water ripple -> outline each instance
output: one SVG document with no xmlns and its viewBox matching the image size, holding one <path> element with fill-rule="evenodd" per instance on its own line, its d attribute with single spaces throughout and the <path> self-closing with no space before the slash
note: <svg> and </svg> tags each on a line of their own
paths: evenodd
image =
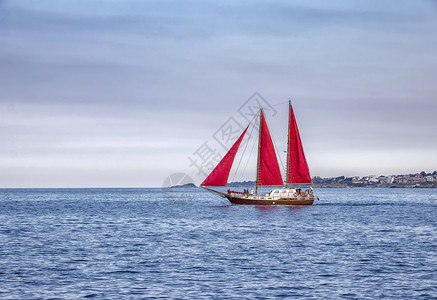
<svg viewBox="0 0 437 300">
<path fill-rule="evenodd" d="M 278 298 L 345 298 L 431 299 L 437 297 L 436 281 L 437 267 L 437 199 L 435 190 L 409 189 L 322 189 L 318 191 L 321 200 L 311 207 L 275 207 L 231 206 L 225 201 L 201 190 L 181 191 L 171 190 L 162 198 L 161 189 L 112 189 L 12 190 L 2 189 L 0 195 L 0 299 L 86 298 L 107 299 L 131 298 L 224 299 L 251 298 L 261 299 Z M 173 192 L 176 200 L 168 201 Z"/>
</svg>

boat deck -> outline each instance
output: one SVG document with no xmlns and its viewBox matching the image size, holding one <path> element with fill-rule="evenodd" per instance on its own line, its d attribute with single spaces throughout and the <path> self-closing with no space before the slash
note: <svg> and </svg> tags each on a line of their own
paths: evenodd
<svg viewBox="0 0 437 300">
<path fill-rule="evenodd" d="M 233 204 L 238 205 L 312 205 L 314 201 L 314 196 L 308 197 L 303 197 L 283 199 L 273 199 L 270 197 L 253 197 L 245 196 L 241 197 L 233 196 L 225 193 L 225 197 Z"/>
</svg>

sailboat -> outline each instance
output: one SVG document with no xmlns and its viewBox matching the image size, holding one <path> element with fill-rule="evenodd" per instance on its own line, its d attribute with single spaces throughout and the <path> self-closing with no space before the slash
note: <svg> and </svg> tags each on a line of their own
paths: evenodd
<svg viewBox="0 0 437 300">
<path fill-rule="evenodd" d="M 223 158 L 203 182 L 199 185 L 207 190 L 226 198 L 233 204 L 238 205 L 312 205 L 316 197 L 313 192 L 312 182 L 308 166 L 303 149 L 301 140 L 293 109 L 290 100 L 289 102 L 288 138 L 287 147 L 286 179 L 283 181 L 275 150 L 262 108 L 259 110 L 259 127 L 258 150 L 255 190 L 233 191 L 229 189 L 225 193 L 211 188 L 214 187 L 226 186 L 229 175 L 234 159 L 242 141 L 250 125 L 250 123 Z M 268 186 L 277 187 L 266 193 L 258 193 L 258 188 Z M 306 190 L 299 188 L 303 185 L 308 186 Z"/>
</svg>

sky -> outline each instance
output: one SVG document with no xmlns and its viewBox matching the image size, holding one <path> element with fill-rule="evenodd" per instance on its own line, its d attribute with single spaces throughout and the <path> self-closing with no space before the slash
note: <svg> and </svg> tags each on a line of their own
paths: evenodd
<svg viewBox="0 0 437 300">
<path fill-rule="evenodd" d="M 173 174 L 185 174 L 198 185 L 236 137 L 222 135 L 224 129 L 245 127 L 248 123 L 247 112 L 260 103 L 270 110 L 266 117 L 280 154 L 285 147 L 287 105 L 279 104 L 292 99 L 311 175 L 325 177 L 403 174 L 437 170 L 437 1 L 425 0 L 243 1 L 39 0 L 0 0 L 0 187 L 160 187 Z M 255 166 L 250 163 L 246 170 L 238 179 L 254 180 Z"/>
</svg>

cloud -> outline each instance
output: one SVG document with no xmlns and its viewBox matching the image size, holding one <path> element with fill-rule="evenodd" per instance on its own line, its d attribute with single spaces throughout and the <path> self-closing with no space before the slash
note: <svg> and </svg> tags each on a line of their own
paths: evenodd
<svg viewBox="0 0 437 300">
<path fill-rule="evenodd" d="M 381 29 L 392 26 L 399 26 L 406 22 L 419 21 L 420 17 L 405 10 L 388 9 L 376 1 L 373 7 L 365 1 L 352 3 L 344 2 L 340 8 L 321 2 L 316 6 L 310 6 L 302 0 L 294 3 L 284 2 L 276 2 L 266 3 L 262 1 L 225 3 L 197 1 L 130 1 L 118 2 L 86 1 L 64 2 L 55 6 L 51 2 L 39 1 L 37 5 L 33 2 L 24 1 L 25 5 L 8 1 L 2 16 L 3 29 L 25 32 L 44 32 L 45 34 L 62 33 L 66 35 L 79 33 L 90 35 L 109 33 L 113 36 L 122 35 L 138 35 L 144 38 L 175 38 L 179 39 L 196 38 L 208 38 L 220 36 L 277 36 L 304 35 L 315 29 L 324 29 L 328 26 L 354 26 L 362 28 Z"/>
<path fill-rule="evenodd" d="M 0 9 L 0 139 L 3 144 L 0 150 L 0 165 L 8 170 L 3 176 L 8 184 L 24 185 L 32 181 L 18 181 L 20 173 L 37 174 L 40 167 L 46 173 L 36 185 L 60 185 L 83 186 L 86 179 L 78 179 L 82 173 L 91 185 L 102 185 L 103 178 L 111 178 L 110 183 L 119 186 L 117 180 L 128 186 L 127 178 L 138 178 L 157 187 L 170 171 L 191 171 L 187 158 L 227 120 L 254 91 L 259 91 L 269 102 L 278 103 L 292 97 L 313 174 L 329 175 L 329 169 L 339 167 L 342 158 L 351 171 L 355 167 L 359 175 L 373 167 L 378 173 L 380 162 L 378 154 L 385 159 L 394 151 L 402 153 L 399 167 L 412 168 L 406 157 L 408 153 L 422 158 L 422 164 L 436 164 L 427 157 L 437 147 L 435 105 L 437 62 L 434 58 L 437 48 L 435 12 L 432 2 L 390 1 L 294 1 L 255 2 L 151 1 L 3 1 Z M 279 136 L 284 132 L 279 117 L 285 120 L 287 115 L 280 111 L 272 124 L 272 133 Z M 57 182 L 63 172 L 75 173 Z M 142 185 L 135 179 L 131 185 Z"/>
</svg>

